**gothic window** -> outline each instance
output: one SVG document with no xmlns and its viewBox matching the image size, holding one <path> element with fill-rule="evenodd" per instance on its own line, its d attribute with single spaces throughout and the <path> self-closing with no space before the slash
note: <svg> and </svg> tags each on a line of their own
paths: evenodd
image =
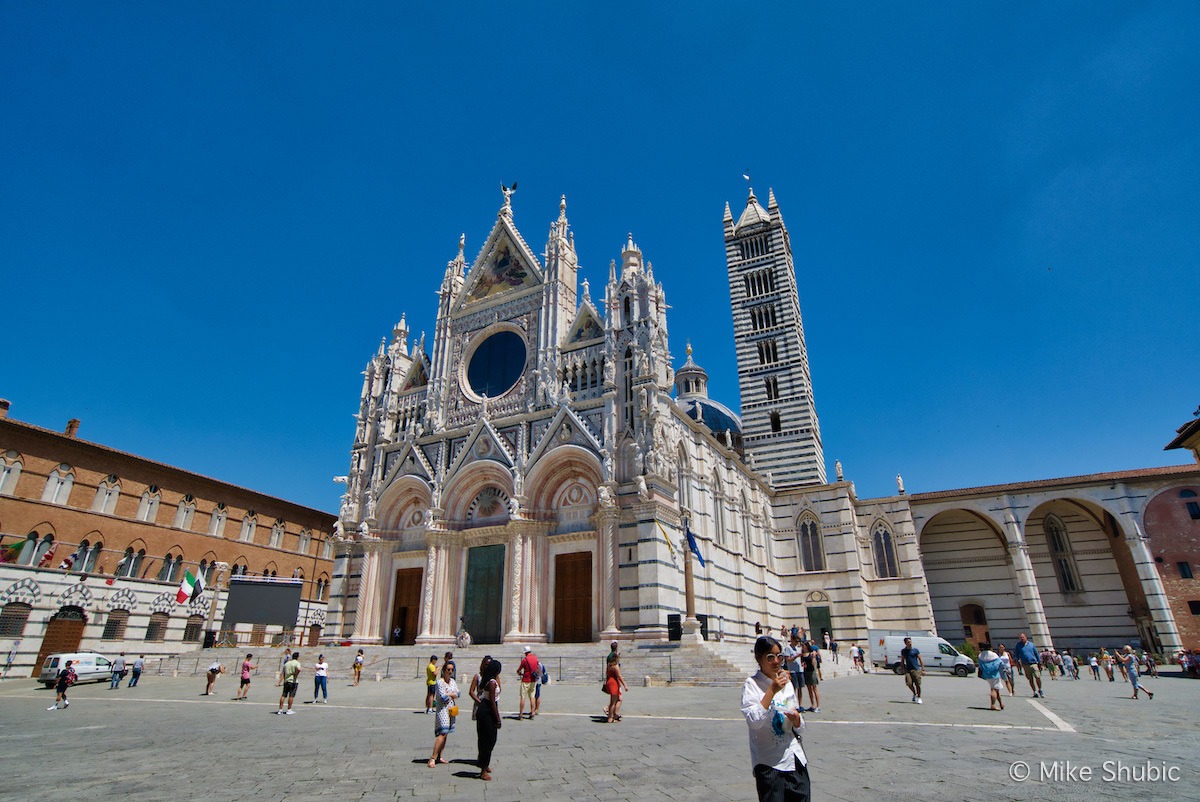
<svg viewBox="0 0 1200 802">
<path fill-rule="evenodd" d="M 681 445 L 676 469 L 677 477 L 678 499 L 680 510 L 685 511 L 690 510 L 691 506 L 691 497 L 688 476 L 688 466 L 686 454 Z"/>
<path fill-rule="evenodd" d="M 194 497 L 188 493 L 178 505 L 173 525 L 176 528 L 190 531 L 194 517 L 196 508 Z"/>
<path fill-rule="evenodd" d="M 771 431 L 774 433 L 779 433 L 782 429 L 780 412 L 774 411 L 770 413 L 770 419 Z"/>
<path fill-rule="evenodd" d="M 306 528 L 302 530 L 299 536 L 298 541 L 297 552 L 308 555 L 311 547 L 312 535 L 311 530 Z"/>
<path fill-rule="evenodd" d="M 114 475 L 109 475 L 98 487 L 91 511 L 107 514 L 113 514 L 120 493 L 118 478 Z"/>
<path fill-rule="evenodd" d="M 713 497 L 714 519 L 714 528 L 717 542 L 720 546 L 725 544 L 725 502 L 722 483 L 719 474 L 714 474 L 713 480 Z"/>
<path fill-rule="evenodd" d="M 86 540 L 80 547 L 81 559 L 81 563 L 78 569 L 81 573 L 87 573 L 95 570 L 98 561 L 103 549 L 103 544 L 100 542 L 93 543 L 90 548 L 86 548 Z"/>
<path fill-rule="evenodd" d="M 333 538 L 328 538 L 322 542 L 320 554 L 322 559 L 332 559 L 333 555 Z"/>
<path fill-rule="evenodd" d="M 750 509 L 747 497 L 743 491 L 741 498 L 741 523 L 744 554 L 749 557 L 753 543 Z"/>
<path fill-rule="evenodd" d="M 327 580 L 323 577 L 316 580 L 316 593 L 315 600 L 322 600 L 325 598 L 325 594 L 327 587 Z"/>
<path fill-rule="evenodd" d="M 3 462 L 0 462 L 0 495 L 13 495 L 23 466 L 20 456 L 16 451 L 9 450 L 3 455 Z"/>
<path fill-rule="evenodd" d="M 1058 516 L 1051 514 L 1044 519 L 1044 527 L 1050 554 L 1061 593 L 1068 594 L 1078 593 L 1082 591 L 1066 526 Z"/>
<path fill-rule="evenodd" d="M 214 536 L 223 537 L 227 516 L 227 511 L 225 503 L 218 503 L 210 518 L 208 534 Z"/>
<path fill-rule="evenodd" d="M 768 365 L 778 362 L 778 348 L 776 340 L 772 339 L 768 339 L 762 341 L 757 344 L 757 349 L 760 365 Z"/>
<path fill-rule="evenodd" d="M 239 539 L 244 542 L 253 542 L 256 531 L 257 523 L 257 517 L 253 510 L 249 510 L 245 515 L 242 522 Z"/>
<path fill-rule="evenodd" d="M 281 519 L 277 519 L 272 527 L 269 544 L 273 548 L 282 548 L 284 533 L 284 521 Z"/>
<path fill-rule="evenodd" d="M 764 386 L 767 400 L 775 400 L 779 398 L 778 377 L 774 376 L 764 378 Z"/>
<path fill-rule="evenodd" d="M 1189 515 L 1192 520 L 1200 520 L 1200 502 L 1197 501 L 1197 494 L 1191 490 L 1181 490 L 1179 496 L 1184 502 Z"/>
<path fill-rule="evenodd" d="M 193 615 L 188 618 L 184 628 L 182 641 L 186 643 L 192 643 L 199 642 L 203 633 L 204 621 L 203 616 L 197 615 Z"/>
<path fill-rule="evenodd" d="M 825 571 L 825 561 L 819 522 L 813 517 L 803 517 L 800 522 L 798 529 L 798 544 L 802 571 Z"/>
<path fill-rule="evenodd" d="M 125 633 L 129 617 L 129 610 L 117 609 L 110 612 L 101 636 L 101 640 L 123 640 L 125 637 Z"/>
<path fill-rule="evenodd" d="M 54 536 L 47 533 L 37 545 L 29 565 L 40 565 L 42 560 L 54 545 Z"/>
<path fill-rule="evenodd" d="M 172 553 L 167 553 L 157 576 L 157 579 L 161 581 L 168 581 L 170 578 L 171 569 L 174 563 L 174 559 Z"/>
<path fill-rule="evenodd" d="M 886 526 L 880 523 L 873 533 L 873 554 L 876 573 L 877 578 L 891 578 L 900 576 L 892 533 Z"/>
<path fill-rule="evenodd" d="M 627 326 L 633 324 L 631 301 L 630 297 L 625 297 L 623 306 L 624 316 L 624 325 Z"/>
<path fill-rule="evenodd" d="M 144 640 L 148 642 L 164 642 L 169 620 L 169 614 L 162 612 L 151 613 Z"/>
<path fill-rule="evenodd" d="M 48 476 L 41 501 L 62 505 L 66 505 L 74 479 L 74 475 L 70 466 L 63 463 Z"/>
<path fill-rule="evenodd" d="M 161 499 L 157 486 L 152 485 L 142 494 L 136 516 L 137 520 L 154 523 L 155 521 L 158 509 Z"/>
<path fill-rule="evenodd" d="M 125 577 L 136 577 L 140 569 L 146 553 L 143 548 L 135 552 L 132 546 L 127 548 L 123 557 L 114 573 L 118 576 Z"/>
<path fill-rule="evenodd" d="M 627 426 L 632 424 L 633 416 L 633 397 L 634 393 L 633 382 L 634 378 L 633 373 L 633 357 L 631 348 L 627 348 L 624 357 L 625 421 Z"/>
<path fill-rule="evenodd" d="M 27 622 L 32 610 L 31 605 L 19 602 L 9 602 L 0 611 L 0 638 L 7 638 L 18 639 L 22 637 Z"/>
</svg>

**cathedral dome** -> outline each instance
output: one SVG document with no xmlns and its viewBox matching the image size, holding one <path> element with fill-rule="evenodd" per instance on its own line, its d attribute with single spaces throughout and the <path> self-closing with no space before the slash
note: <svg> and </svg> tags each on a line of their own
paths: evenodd
<svg viewBox="0 0 1200 802">
<path fill-rule="evenodd" d="M 689 342 L 687 349 L 687 360 L 676 373 L 675 380 L 677 395 L 675 403 L 689 418 L 703 423 L 720 440 L 741 453 L 743 445 L 742 432 L 742 424 L 740 418 L 726 406 L 708 398 L 707 387 L 707 372 L 692 360 L 692 349 Z"/>
</svg>

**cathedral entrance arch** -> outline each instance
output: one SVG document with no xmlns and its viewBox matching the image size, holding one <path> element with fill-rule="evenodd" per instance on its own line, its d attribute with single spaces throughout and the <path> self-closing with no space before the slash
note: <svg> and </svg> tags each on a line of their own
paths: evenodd
<svg viewBox="0 0 1200 802">
<path fill-rule="evenodd" d="M 554 622 L 554 642 L 590 642 L 592 638 L 592 552 L 575 552 L 564 554 L 558 554 L 555 559 Z"/>
<path fill-rule="evenodd" d="M 503 544 L 471 547 L 468 551 L 467 566 L 463 609 L 466 627 L 475 643 L 492 644 L 501 642 L 504 583 L 505 548 Z"/>
<path fill-rule="evenodd" d="M 73 652 L 78 651 L 81 643 L 86 620 L 86 616 L 82 608 L 75 606 L 63 606 L 49 621 L 31 676 L 37 676 L 46 657 L 51 654 Z"/>
</svg>

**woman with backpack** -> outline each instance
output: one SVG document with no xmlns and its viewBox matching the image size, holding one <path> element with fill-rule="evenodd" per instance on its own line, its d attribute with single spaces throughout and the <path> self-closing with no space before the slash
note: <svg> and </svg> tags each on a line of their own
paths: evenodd
<svg viewBox="0 0 1200 802">
<path fill-rule="evenodd" d="M 979 656 L 977 675 L 988 683 L 990 710 L 1004 710 L 1001 691 L 1004 686 L 1004 681 L 1001 675 L 1002 661 L 1000 655 L 991 650 L 990 644 L 986 644 L 983 651 Z"/>
<path fill-rule="evenodd" d="M 75 671 L 72 667 L 73 661 L 67 660 L 63 669 L 58 673 L 57 678 L 56 690 L 57 694 L 55 704 L 46 709 L 49 711 L 57 710 L 60 702 L 64 710 L 69 704 L 67 697 L 67 689 L 77 681 L 77 675 Z"/>
</svg>

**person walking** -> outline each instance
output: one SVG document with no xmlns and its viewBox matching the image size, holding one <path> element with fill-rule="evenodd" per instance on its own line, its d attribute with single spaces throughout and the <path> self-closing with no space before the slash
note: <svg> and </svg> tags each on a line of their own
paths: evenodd
<svg viewBox="0 0 1200 802">
<path fill-rule="evenodd" d="M 811 797 L 811 784 L 800 732 L 805 726 L 798 699 L 783 665 L 782 651 L 778 641 L 768 635 L 756 639 L 753 654 L 760 670 L 746 680 L 740 708 L 748 724 L 751 763 L 759 802 L 808 802 Z"/>
<path fill-rule="evenodd" d="M 992 650 L 989 644 L 983 644 L 983 650 L 979 655 L 978 676 L 988 682 L 989 692 L 989 709 L 1002 711 L 1004 707 L 1001 697 L 1001 690 L 1003 686 L 1003 680 L 1001 675 L 1002 663 L 1000 655 Z"/>
<path fill-rule="evenodd" d="M 903 641 L 904 645 L 900 653 L 901 660 L 905 674 L 906 685 L 912 693 L 912 702 L 923 705 L 921 694 L 921 680 L 925 671 L 920 651 L 912 645 L 911 638 L 905 637 Z"/>
<path fill-rule="evenodd" d="M 323 654 L 318 656 L 318 661 L 314 667 L 314 689 L 313 704 L 318 703 L 318 691 L 323 695 L 319 703 L 328 704 L 328 672 L 329 666 Z"/>
<path fill-rule="evenodd" d="M 299 675 L 301 670 L 298 652 L 294 652 L 284 665 L 280 680 L 282 690 L 279 702 L 279 708 L 276 712 L 277 715 L 294 715 L 293 705 L 298 688 Z M 287 709 L 283 710 L 285 699 L 287 703 Z"/>
<path fill-rule="evenodd" d="M 829 648 L 834 662 L 836 665 L 839 661 L 838 650 L 838 643 L 835 639 L 831 639 L 829 644 Z"/>
<path fill-rule="evenodd" d="M 67 697 L 67 689 L 77 681 L 77 675 L 73 667 L 73 661 L 67 660 L 64 666 L 56 676 L 56 698 L 55 703 L 46 710 L 50 711 L 58 709 L 61 702 L 62 710 L 69 706 L 69 701 Z"/>
<path fill-rule="evenodd" d="M 361 676 L 365 661 L 364 653 L 362 649 L 358 649 L 352 665 L 353 677 L 353 686 L 358 686 L 361 680 Z"/>
<path fill-rule="evenodd" d="M 253 671 L 257 670 L 258 665 L 251 662 L 253 657 L 252 653 L 248 653 L 242 663 L 240 670 L 240 677 L 239 688 L 233 700 L 245 700 L 247 697 Z"/>
<path fill-rule="evenodd" d="M 144 655 L 139 655 L 139 657 L 133 661 L 131 670 L 132 672 L 130 680 L 127 687 L 133 688 L 137 686 L 141 675 L 144 669 L 145 660 Z"/>
<path fill-rule="evenodd" d="M 809 712 L 820 713 L 820 704 L 818 686 L 821 674 L 819 652 L 807 644 L 803 645 L 800 660 L 803 671 L 803 682 L 807 689 L 810 703 Z"/>
<path fill-rule="evenodd" d="M 621 721 L 620 710 L 622 704 L 623 692 L 628 692 L 628 687 L 623 678 L 619 664 L 619 659 L 614 655 L 610 655 L 607 664 L 604 688 L 611 698 L 607 710 L 607 718 L 606 723 L 612 723 Z"/>
<path fill-rule="evenodd" d="M 533 718 L 535 714 L 534 709 L 534 696 L 536 689 L 537 679 L 540 674 L 540 667 L 537 656 L 533 653 L 530 646 L 524 646 L 524 655 L 517 669 L 520 684 L 518 721 L 523 720 L 525 703 L 528 698 L 530 709 L 529 719 Z"/>
<path fill-rule="evenodd" d="M 1042 688 L 1041 669 L 1041 661 L 1040 656 L 1035 646 L 1029 642 L 1025 633 L 1021 632 L 1018 636 L 1018 641 L 1013 650 L 1013 658 L 1016 662 L 1018 670 L 1023 672 L 1028 681 L 1035 698 L 1044 698 L 1044 692 Z"/>
<path fill-rule="evenodd" d="M 1004 644 L 998 644 L 997 651 L 1001 661 L 1001 679 L 1011 698 L 1015 695 L 1015 690 L 1013 680 L 1013 672 L 1011 655 L 1007 650 Z"/>
<path fill-rule="evenodd" d="M 498 738 L 498 731 L 502 726 L 498 704 L 498 698 L 500 694 L 499 676 L 503 666 L 499 660 L 491 660 L 486 665 L 481 667 L 481 679 L 482 689 L 477 691 L 479 706 L 476 720 L 478 757 L 477 764 L 480 770 L 480 780 L 491 781 L 491 757 Z"/>
<path fill-rule="evenodd" d="M 1153 700 L 1154 694 L 1146 688 L 1141 687 L 1136 655 L 1130 645 L 1126 645 L 1120 654 L 1119 658 L 1124 668 L 1128 680 L 1132 687 L 1133 692 L 1132 699 L 1136 700 L 1140 691 L 1146 693 L 1150 700 Z"/>
<path fill-rule="evenodd" d="M 1088 659 L 1088 663 L 1092 673 L 1094 681 L 1100 681 L 1100 675 L 1099 662 L 1096 653 L 1090 653 Z"/>
<path fill-rule="evenodd" d="M 432 654 L 426 668 L 426 687 L 427 691 L 425 700 L 426 714 L 432 714 L 434 711 L 434 697 L 438 675 L 437 657 L 436 654 Z"/>
<path fill-rule="evenodd" d="M 458 712 L 457 700 L 460 695 L 459 689 L 453 677 L 456 666 L 452 660 L 447 660 L 442 664 L 440 676 L 435 686 L 435 709 L 434 732 L 435 736 L 433 750 L 428 763 L 428 768 L 433 768 L 438 764 L 449 763 L 442 756 L 448 736 L 454 729 L 455 718 Z"/>
<path fill-rule="evenodd" d="M 125 652 L 121 652 L 117 658 L 111 663 L 111 681 L 110 690 L 119 688 L 121 680 L 125 676 L 126 668 Z"/>
</svg>

